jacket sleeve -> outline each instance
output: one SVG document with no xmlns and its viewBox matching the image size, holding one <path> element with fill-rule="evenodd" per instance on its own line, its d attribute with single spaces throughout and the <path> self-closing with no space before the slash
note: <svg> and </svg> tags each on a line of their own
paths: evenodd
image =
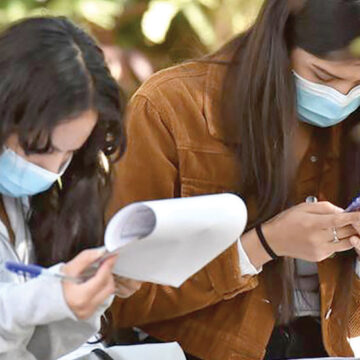
<svg viewBox="0 0 360 360">
<path fill-rule="evenodd" d="M 82 344 L 100 328 L 100 317 L 105 308 L 99 309 L 98 313 L 86 321 L 79 321 L 67 305 L 64 298 L 60 279 L 48 279 L 40 277 L 21 284 L 13 283 L 0 283 L 0 358 L 16 358 L 20 353 L 23 359 L 29 359 L 48 360 L 55 359 L 64 354 L 71 351 Z"/>
<path fill-rule="evenodd" d="M 351 291 L 350 297 L 351 301 L 349 305 L 350 306 L 349 317 L 348 329 L 347 333 L 349 338 L 349 344 L 353 351 L 355 356 L 358 357 L 360 356 L 360 296 L 360 279 L 357 274 L 353 274 L 352 282 Z"/>
<path fill-rule="evenodd" d="M 354 356 L 359 359 L 360 352 L 360 279 L 356 272 L 349 264 L 351 265 L 353 258 L 348 256 L 335 256 L 334 258 L 330 258 L 318 264 L 320 281 L 322 316 L 322 330 L 324 342 L 327 351 L 330 356 L 346 357 L 350 357 Z"/>
<path fill-rule="evenodd" d="M 136 94 L 132 100 L 129 107 L 126 127 L 128 139 L 128 147 L 123 157 L 115 166 L 115 176 L 114 191 L 109 211 L 109 215 L 113 214 L 123 206 L 136 201 L 178 197 L 180 193 L 179 167 L 176 144 L 176 136 L 172 128 L 172 124 L 165 120 L 160 111 L 147 97 L 141 94 Z M 257 285 L 257 278 L 252 276 L 241 276 L 239 265 L 239 253 L 235 244 L 182 285 L 179 289 L 147 283 L 143 284 L 142 288 L 129 299 L 116 298 L 112 307 L 112 315 L 116 327 L 125 327 L 145 324 L 184 315 L 216 303 L 222 300 L 231 298 L 241 292 L 250 290 Z M 165 114 L 167 109 L 161 109 Z M 162 104 L 166 103 L 165 99 Z"/>
</svg>

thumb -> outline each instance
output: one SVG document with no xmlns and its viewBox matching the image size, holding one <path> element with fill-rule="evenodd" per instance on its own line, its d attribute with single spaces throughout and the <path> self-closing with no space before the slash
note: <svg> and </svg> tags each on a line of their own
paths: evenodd
<svg viewBox="0 0 360 360">
<path fill-rule="evenodd" d="M 349 240 L 354 249 L 358 255 L 359 257 L 360 253 L 360 238 L 357 236 L 351 236 Z"/>
<path fill-rule="evenodd" d="M 103 248 L 96 248 L 98 249 L 85 250 L 78 254 L 75 258 L 70 261 L 64 266 L 62 270 L 66 275 L 75 276 L 79 275 L 79 274 L 95 261 L 101 257 L 105 253 L 105 249 Z"/>
</svg>

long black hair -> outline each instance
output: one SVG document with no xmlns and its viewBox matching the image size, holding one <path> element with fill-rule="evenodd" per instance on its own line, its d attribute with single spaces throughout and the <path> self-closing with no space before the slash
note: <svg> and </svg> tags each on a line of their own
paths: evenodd
<svg viewBox="0 0 360 360">
<path fill-rule="evenodd" d="M 294 166 L 293 141 L 298 119 L 296 112 L 296 91 L 291 70 L 290 53 L 293 48 L 300 47 L 318 57 L 328 59 L 336 52 L 349 57 L 348 48 L 352 41 L 360 35 L 360 2 L 355 0 L 265 0 L 261 11 L 254 25 L 246 32 L 240 35 L 219 52 L 232 50 L 232 59 L 227 65 L 227 74 L 223 85 L 224 89 L 222 125 L 225 133 L 239 132 L 241 141 L 238 151 L 239 161 L 241 165 L 240 188 L 243 196 L 255 195 L 257 199 L 257 217 L 249 224 L 249 228 L 265 221 L 290 206 L 290 196 L 294 187 L 296 170 Z M 293 315 L 293 265 L 289 258 L 265 265 L 267 286 L 278 321 L 282 323 L 290 321 Z M 341 198 L 338 205 L 344 205 L 359 191 L 360 177 L 360 164 L 356 160 L 360 158 L 360 146 L 351 140 L 350 133 L 358 121 L 358 111 L 345 122 L 343 130 Z M 352 276 L 347 276 L 344 281 L 349 283 Z M 321 129 L 323 139 L 327 130 Z M 346 273 L 352 273 L 347 264 Z M 347 170 L 351 166 L 351 176 Z"/>
<path fill-rule="evenodd" d="M 92 109 L 98 113 L 98 121 L 92 133 L 82 148 L 75 153 L 69 167 L 63 176 L 61 186 L 57 182 L 47 191 L 30 198 L 31 209 L 28 220 L 38 263 L 45 265 L 51 265 L 60 261 L 67 261 L 83 249 L 102 244 L 104 228 L 104 211 L 111 187 L 111 163 L 112 157 L 121 155 L 125 147 L 125 141 L 122 122 L 123 106 L 119 87 L 111 75 L 104 61 L 103 53 L 94 40 L 81 29 L 65 18 L 61 17 L 41 17 L 26 19 L 11 26 L 0 35 L 0 148 L 11 134 L 17 134 L 21 145 L 26 153 L 47 153 L 51 147 L 51 133 L 60 122 L 79 116 L 82 112 Z M 109 160 L 108 169 L 105 159 Z"/>
</svg>

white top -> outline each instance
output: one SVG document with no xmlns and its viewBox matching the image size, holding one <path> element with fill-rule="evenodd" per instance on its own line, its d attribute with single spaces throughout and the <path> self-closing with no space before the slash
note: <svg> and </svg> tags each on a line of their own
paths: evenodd
<svg viewBox="0 0 360 360">
<path fill-rule="evenodd" d="M 295 260 L 296 272 L 296 285 L 294 299 L 295 312 L 297 317 L 306 316 L 320 316 L 321 312 L 320 302 L 319 285 L 317 263 L 297 259 Z M 238 244 L 239 262 L 241 274 L 244 275 L 251 275 L 253 276 L 258 274 L 262 271 L 262 267 L 258 269 L 254 267 L 246 253 L 239 237 Z M 360 277 L 360 262 L 357 258 L 355 265 L 355 271 L 358 277 Z"/>
<path fill-rule="evenodd" d="M 92 317 L 85 321 L 79 321 L 68 306 L 64 298 L 60 279 L 40 277 L 28 281 L 23 277 L 9 272 L 1 265 L 8 260 L 29 263 L 34 262 L 33 246 L 28 228 L 25 223 L 25 217 L 29 210 L 27 198 L 19 199 L 10 198 L 3 196 L 4 205 L 15 236 L 15 242 L 14 247 L 10 241 L 6 227 L 0 220 L 0 360 L 12 360 L 16 359 L 27 360 L 50 360 L 55 359 L 75 349 L 96 333 L 100 326 L 100 317 L 110 302 L 108 302 Z M 62 264 L 58 264 L 51 269 L 55 270 Z"/>
</svg>

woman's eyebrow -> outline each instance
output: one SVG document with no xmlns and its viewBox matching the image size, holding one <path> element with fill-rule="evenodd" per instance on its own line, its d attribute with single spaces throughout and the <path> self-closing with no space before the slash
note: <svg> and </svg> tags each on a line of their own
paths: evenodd
<svg viewBox="0 0 360 360">
<path fill-rule="evenodd" d="M 51 144 L 51 146 L 53 149 L 54 150 L 60 152 L 74 152 L 78 151 L 81 147 L 74 149 L 69 149 L 65 151 L 65 150 L 59 148 L 53 144 Z"/>
<path fill-rule="evenodd" d="M 312 64 L 314 68 L 315 67 L 318 70 L 324 73 L 330 77 L 331 77 L 338 80 L 342 80 L 344 79 L 336 75 L 331 73 L 315 64 Z"/>
</svg>

